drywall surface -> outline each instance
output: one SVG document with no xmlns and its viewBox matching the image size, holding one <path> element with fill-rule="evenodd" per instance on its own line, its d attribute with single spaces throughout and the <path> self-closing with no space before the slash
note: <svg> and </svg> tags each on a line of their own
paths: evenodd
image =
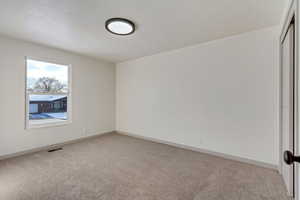
<svg viewBox="0 0 300 200">
<path fill-rule="evenodd" d="M 0 37 L 0 115 L 0 156 L 28 150 L 53 144 L 106 132 L 115 130 L 115 66 L 112 64 L 69 53 L 62 51 L 33 44 L 11 39 Z M 37 129 L 25 130 L 25 56 L 37 59 L 72 65 L 72 111 L 73 115 L 71 124 L 63 126 Z"/>
<path fill-rule="evenodd" d="M 278 166 L 278 132 L 277 128 L 278 98 L 278 36 L 279 30 L 277 26 L 269 28 L 189 47 L 125 62 L 117 64 L 117 103 L 116 107 L 117 119 L 117 130 L 143 136 L 199 148 L 254 160 Z"/>
</svg>

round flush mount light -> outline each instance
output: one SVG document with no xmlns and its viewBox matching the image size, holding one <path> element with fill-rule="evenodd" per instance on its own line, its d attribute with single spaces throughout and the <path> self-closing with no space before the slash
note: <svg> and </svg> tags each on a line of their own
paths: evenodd
<svg viewBox="0 0 300 200">
<path fill-rule="evenodd" d="M 111 18 L 106 21 L 105 26 L 106 30 L 107 30 L 112 33 L 118 35 L 129 35 L 131 34 L 135 31 L 135 27 L 134 23 L 127 19 L 121 18 Z"/>
</svg>

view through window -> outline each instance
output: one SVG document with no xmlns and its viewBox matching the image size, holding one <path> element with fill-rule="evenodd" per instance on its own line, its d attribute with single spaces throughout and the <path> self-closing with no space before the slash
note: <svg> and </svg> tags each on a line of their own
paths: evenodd
<svg viewBox="0 0 300 200">
<path fill-rule="evenodd" d="M 29 59 L 27 59 L 27 73 L 26 77 L 27 83 L 26 93 L 27 105 L 27 124 L 29 127 L 36 126 L 40 126 L 47 125 L 55 123 L 63 123 L 68 121 L 69 117 L 68 109 L 70 109 L 68 104 L 70 96 L 69 93 L 69 66 L 45 62 Z"/>
</svg>

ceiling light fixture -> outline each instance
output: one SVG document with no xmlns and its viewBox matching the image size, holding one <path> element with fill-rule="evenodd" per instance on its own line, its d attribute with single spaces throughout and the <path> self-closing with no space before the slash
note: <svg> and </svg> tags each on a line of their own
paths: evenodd
<svg viewBox="0 0 300 200">
<path fill-rule="evenodd" d="M 106 21 L 105 26 L 106 30 L 107 30 L 112 33 L 118 35 L 128 35 L 132 34 L 135 30 L 135 24 L 129 20 L 128 19 L 120 18 L 111 18 Z"/>
</svg>

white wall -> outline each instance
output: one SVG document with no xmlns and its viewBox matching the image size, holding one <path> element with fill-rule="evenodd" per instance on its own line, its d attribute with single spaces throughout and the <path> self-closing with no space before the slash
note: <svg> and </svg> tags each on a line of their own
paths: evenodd
<svg viewBox="0 0 300 200">
<path fill-rule="evenodd" d="M 0 156 L 52 144 L 66 141 L 99 133 L 115 130 L 115 66 L 112 64 L 50 48 L 40 46 L 20 41 L 0 37 L 0 134 Z M 73 83 L 73 123 L 69 125 L 60 127 L 29 130 L 24 130 L 25 122 L 25 56 L 36 58 L 46 59 L 50 61 L 72 65 Z"/>
<path fill-rule="evenodd" d="M 295 0 L 285 0 L 284 2 L 285 6 L 284 4 L 284 10 L 280 21 L 280 25 L 278 25 L 282 28 L 284 26 L 285 20 L 288 14 L 288 12 L 290 8 L 294 1 L 297 1 Z"/>
<path fill-rule="evenodd" d="M 276 165 L 278 164 L 278 132 L 276 124 L 277 109 L 278 45 L 278 27 L 273 27 L 194 46 L 121 63 L 117 65 L 117 130 L 176 143 L 241 157 Z"/>
</svg>

